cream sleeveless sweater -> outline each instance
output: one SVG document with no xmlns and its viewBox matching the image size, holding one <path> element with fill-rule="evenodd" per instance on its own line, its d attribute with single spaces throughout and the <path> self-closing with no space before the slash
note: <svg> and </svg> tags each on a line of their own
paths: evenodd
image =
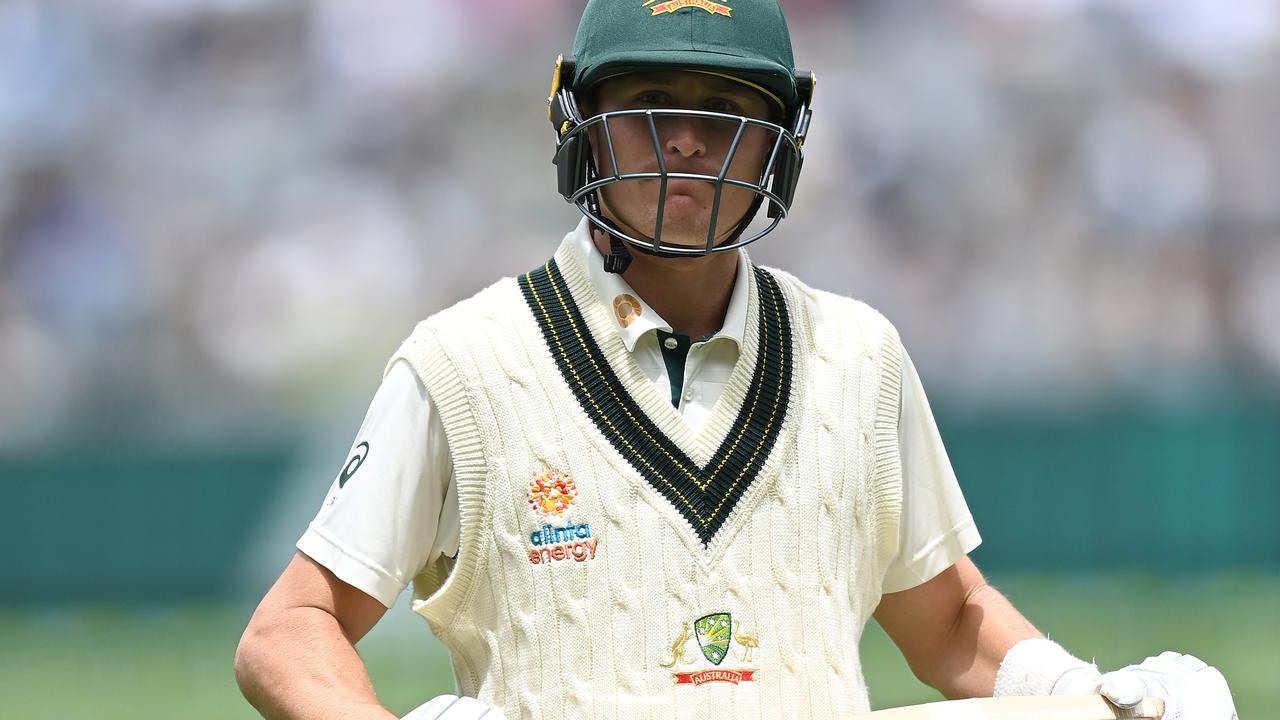
<svg viewBox="0 0 1280 720">
<path fill-rule="evenodd" d="M 586 270 L 567 240 L 547 265 L 517 279 L 508 278 L 421 323 L 397 353 L 414 367 L 440 412 L 454 465 L 462 529 L 458 557 L 426 568 L 415 580 L 415 607 L 451 652 L 458 690 L 499 708 L 510 718 L 835 718 L 870 709 L 857 651 L 863 628 L 880 599 L 883 574 L 896 550 L 902 496 L 897 427 L 903 354 L 894 328 L 875 311 L 856 301 L 813 290 L 782 272 L 757 268 L 749 283 L 749 315 L 740 358 L 705 428 L 695 433 L 634 363 L 617 332 L 612 309 L 597 301 Z"/>
</svg>

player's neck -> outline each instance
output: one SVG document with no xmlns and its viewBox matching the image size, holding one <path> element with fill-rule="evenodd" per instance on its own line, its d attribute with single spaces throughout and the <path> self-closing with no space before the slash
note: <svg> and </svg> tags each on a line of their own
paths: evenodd
<svg viewBox="0 0 1280 720">
<path fill-rule="evenodd" d="M 685 258 L 664 258 L 633 251 L 631 263 L 622 277 L 639 296 L 678 333 L 697 339 L 713 334 L 722 327 L 735 283 L 738 261 L 737 252 L 722 252 L 705 256 Z M 608 252 L 608 241 L 598 233 L 595 239 L 603 254 Z"/>
</svg>

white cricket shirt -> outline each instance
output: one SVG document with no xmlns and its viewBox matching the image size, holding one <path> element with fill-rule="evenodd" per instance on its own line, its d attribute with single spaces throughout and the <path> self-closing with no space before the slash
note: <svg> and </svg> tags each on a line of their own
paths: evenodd
<svg viewBox="0 0 1280 720">
<path fill-rule="evenodd" d="M 298 549 L 350 584 L 389 606 L 426 564 L 441 555 L 456 556 L 459 538 L 458 506 L 453 484 L 453 468 L 441 421 L 433 403 L 406 361 L 393 364 L 375 395 L 344 466 L 318 514 L 297 544 Z M 981 541 L 945 451 L 919 377 L 908 357 L 904 364 L 899 429 L 903 479 L 903 502 L 899 550 L 884 580 L 884 593 L 901 591 L 926 582 L 976 548 Z M 737 360 L 745 328 L 749 259 L 740 251 L 737 277 L 721 331 L 691 345 L 685 365 L 679 412 L 696 429 L 705 423 Z M 658 343 L 657 330 L 673 330 L 619 275 L 606 273 L 585 219 L 578 227 L 576 248 L 583 256 L 599 301 L 610 306 L 625 344 L 638 365 L 663 394 L 669 394 L 671 385 Z"/>
</svg>

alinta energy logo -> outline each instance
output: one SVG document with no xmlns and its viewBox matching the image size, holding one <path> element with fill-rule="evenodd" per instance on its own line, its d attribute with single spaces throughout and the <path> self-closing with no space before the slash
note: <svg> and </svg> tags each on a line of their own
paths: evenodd
<svg viewBox="0 0 1280 720">
<path fill-rule="evenodd" d="M 732 17 L 732 8 L 727 5 L 711 0 L 665 0 L 661 2 L 657 0 L 647 0 L 642 7 L 649 7 L 652 11 L 652 16 L 657 16 L 663 14 L 673 13 L 684 8 L 691 7 L 702 9 L 714 15 L 721 15 L 727 17 Z"/>
<path fill-rule="evenodd" d="M 576 507 L 577 489 L 576 484 L 569 473 L 558 469 L 542 467 L 533 471 L 528 490 L 528 502 L 535 515 L 547 522 L 529 534 L 532 547 L 529 551 L 530 564 L 541 564 L 567 560 L 581 562 L 595 558 L 599 538 L 593 538 L 588 522 L 576 523 L 570 519 L 569 512 Z"/>
</svg>

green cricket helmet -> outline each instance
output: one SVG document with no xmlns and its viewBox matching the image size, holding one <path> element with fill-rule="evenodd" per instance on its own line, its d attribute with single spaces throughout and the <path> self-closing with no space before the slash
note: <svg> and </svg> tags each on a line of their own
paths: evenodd
<svg viewBox="0 0 1280 720">
<path fill-rule="evenodd" d="M 646 253 L 664 256 L 696 256 L 739 248 L 771 232 L 790 210 L 803 160 L 803 147 L 810 121 L 815 75 L 795 70 L 788 28 L 777 0 L 589 0 L 574 41 L 574 57 L 558 59 L 549 99 L 549 117 L 558 136 L 553 162 L 557 167 L 559 192 L 613 239 L 613 250 L 605 265 L 611 272 L 623 272 L 629 259 L 621 240 Z M 712 74 L 748 85 L 763 94 L 773 106 L 775 122 L 739 115 L 688 109 L 644 109 L 599 113 L 586 118 L 578 101 L 607 79 L 630 73 L 663 70 L 685 70 Z M 737 125 L 735 136 L 718 175 L 668 172 L 655 119 L 673 116 L 691 117 Z M 699 180 L 714 185 L 714 201 L 705 247 L 693 247 L 662 242 L 662 224 L 668 179 Z M 607 121 L 625 116 L 647 119 L 657 158 L 658 172 L 623 172 L 599 173 L 589 138 L 592 126 L 603 125 L 604 153 L 616 158 Z M 613 183 L 657 179 L 661 183 L 653 238 L 628 236 L 601 214 L 598 190 Z M 773 145 L 755 182 L 726 177 L 744 133 L 750 127 L 765 131 Z M 721 193 L 726 184 L 755 192 L 753 204 L 725 241 L 716 242 Z M 770 224 L 744 238 L 745 230 L 766 200 Z"/>
</svg>

